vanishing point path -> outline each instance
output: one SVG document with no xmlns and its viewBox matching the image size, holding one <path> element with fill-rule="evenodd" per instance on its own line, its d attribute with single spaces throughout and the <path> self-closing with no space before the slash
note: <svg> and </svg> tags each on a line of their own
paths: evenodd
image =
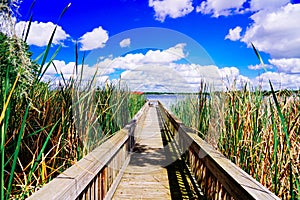
<svg viewBox="0 0 300 200">
<path fill-rule="evenodd" d="M 29 197 L 30 200 L 50 199 L 103 200 L 113 199 L 117 200 L 130 199 L 198 199 L 226 200 L 231 199 L 256 200 L 270 199 L 279 200 L 278 197 L 225 157 L 210 145 L 198 136 L 197 132 L 186 126 L 163 106 L 159 101 L 149 101 L 143 107 L 127 125 L 87 155 Z"/>
<path fill-rule="evenodd" d="M 199 199 L 190 181 L 190 176 L 184 168 L 182 169 L 183 164 L 178 154 L 171 144 L 172 138 L 165 126 L 159 111 L 155 106 L 150 107 L 140 131 L 139 135 L 136 136 L 136 142 L 133 153 L 131 156 L 131 160 L 112 199 L 120 200 L 127 199 L 188 199 Z"/>
</svg>

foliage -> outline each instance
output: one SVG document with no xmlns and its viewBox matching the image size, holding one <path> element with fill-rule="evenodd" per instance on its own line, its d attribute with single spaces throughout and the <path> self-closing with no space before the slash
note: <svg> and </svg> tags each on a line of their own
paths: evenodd
<svg viewBox="0 0 300 200">
<path fill-rule="evenodd" d="M 142 106 L 144 99 L 143 95 L 133 96 L 126 87 L 116 84 L 107 84 L 101 88 L 93 89 L 94 80 L 85 80 L 87 83 L 86 87 L 82 87 L 82 80 L 77 80 L 72 77 L 81 77 L 75 74 L 67 80 L 62 73 L 59 86 L 55 87 L 49 82 L 43 82 L 42 78 L 49 66 L 54 65 L 53 61 L 60 48 L 59 46 L 54 54 L 48 59 L 53 37 L 57 28 L 55 28 L 43 54 L 40 56 L 41 62 L 37 64 L 30 59 L 31 54 L 28 50 L 28 45 L 19 39 L 9 37 L 4 34 L 0 33 L 0 57 L 1 93 L 0 104 L 1 108 L 0 125 L 0 199 L 23 199 L 27 197 L 33 192 L 46 183 L 87 154 L 127 123 L 132 115 Z M 70 4 L 63 10 L 60 19 Z M 76 70 L 80 67 L 76 59 Z"/>
<path fill-rule="evenodd" d="M 249 91 L 246 86 L 241 90 L 237 90 L 233 88 L 221 94 L 216 95 L 212 93 L 203 100 L 203 96 L 187 100 L 178 104 L 172 110 L 188 125 L 201 130 L 201 126 L 207 126 L 205 130 L 202 129 L 200 136 L 204 138 L 223 153 L 228 158 L 263 184 L 281 198 L 286 199 L 299 197 L 300 189 L 298 180 L 300 168 L 299 162 L 300 142 L 300 97 L 299 93 L 291 92 L 275 92 L 272 89 L 270 95 L 264 95 L 265 93 L 258 89 Z M 192 115 L 190 110 L 193 105 L 196 114 Z M 206 115 L 205 119 L 200 115 Z M 190 103 L 199 101 L 197 104 Z M 188 114 L 190 119 L 186 120 Z M 204 111 L 206 114 L 200 114 Z M 205 103 L 198 103 L 204 101 Z M 185 109 L 180 107 L 186 107 Z"/>
</svg>

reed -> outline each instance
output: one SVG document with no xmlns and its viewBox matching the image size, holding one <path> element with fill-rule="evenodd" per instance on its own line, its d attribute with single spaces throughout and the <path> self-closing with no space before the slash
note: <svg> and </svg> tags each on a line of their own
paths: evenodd
<svg viewBox="0 0 300 200">
<path fill-rule="evenodd" d="M 59 87 L 53 87 L 52 82 L 43 82 L 42 78 L 48 68 L 55 63 L 52 62 L 59 51 L 60 47 L 50 56 L 50 50 L 53 38 L 56 31 L 56 26 L 44 52 L 39 56 L 40 60 L 34 61 L 30 59 L 31 54 L 28 50 L 28 46 L 21 40 L 15 37 L 10 37 L 0 34 L 0 49 L 10 49 L 1 53 L 0 71 L 1 75 L 0 100 L 1 111 L 0 120 L 0 199 L 23 199 L 29 196 L 36 190 L 51 180 L 67 168 L 76 162 L 99 145 L 127 123 L 136 111 L 140 109 L 145 100 L 143 95 L 132 94 L 127 87 L 119 84 L 107 83 L 99 87 L 94 87 L 95 76 L 88 80 L 84 80 L 86 84 L 83 86 L 83 79 L 73 77 L 81 77 L 79 73 L 84 63 L 80 65 L 78 59 L 78 54 L 76 53 L 76 64 L 73 75 L 67 80 L 62 73 Z M 70 3 L 61 13 L 58 22 L 70 6 Z M 28 30 L 24 30 L 24 38 L 27 38 Z"/>
<path fill-rule="evenodd" d="M 207 88 L 202 85 L 198 97 L 191 98 L 179 103 L 171 110 L 188 125 L 200 130 L 200 136 L 204 138 L 219 150 L 228 158 L 276 194 L 283 199 L 299 199 L 300 190 L 299 185 L 300 136 L 299 132 L 300 128 L 300 115 L 299 111 L 300 105 L 300 95 L 299 91 L 274 91 L 272 84 L 270 82 L 270 93 L 257 89 L 248 90 L 246 84 L 243 89 L 231 88 L 224 92 L 217 94 L 211 92 L 209 96 L 200 92 Z M 190 109 L 194 109 L 194 114 L 191 115 Z"/>
<path fill-rule="evenodd" d="M 107 84 L 102 88 L 98 88 L 87 93 L 80 89 L 75 80 L 71 79 L 61 84 L 59 88 L 53 89 L 50 83 L 40 82 L 34 82 L 26 97 L 20 98 L 16 92 L 12 96 L 5 113 L 4 119 L 1 123 L 1 153 L 2 157 L 1 168 L 1 172 L 3 177 L 2 182 L 3 199 L 16 198 L 24 198 L 28 196 L 35 190 L 47 182 L 95 148 L 116 131 L 123 127 L 129 121 L 131 116 L 139 109 L 144 101 L 143 95 L 132 95 L 128 89 L 119 87 L 113 84 Z M 19 85 L 18 83 L 14 91 L 18 89 Z M 12 91 L 10 87 L 6 91 Z M 82 111 L 77 113 L 76 110 Z"/>
</svg>

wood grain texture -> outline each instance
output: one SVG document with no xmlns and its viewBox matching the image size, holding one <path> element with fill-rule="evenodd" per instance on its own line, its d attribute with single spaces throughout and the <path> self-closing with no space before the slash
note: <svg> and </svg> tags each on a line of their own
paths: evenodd
<svg viewBox="0 0 300 200">
<path fill-rule="evenodd" d="M 159 111 L 156 104 L 152 102 L 152 106 L 145 105 L 127 126 L 71 167 L 29 198 L 30 199 L 139 199 L 167 199 L 176 198 L 172 181 L 177 181 L 177 184 L 188 186 L 194 179 L 196 184 L 192 184 L 194 188 L 198 188 L 201 193 L 205 194 L 207 199 L 274 199 L 278 200 L 279 198 L 265 187 L 241 169 L 234 164 L 202 139 L 190 128 L 185 126 L 180 120 L 158 103 Z M 189 166 L 183 170 L 185 165 Z M 185 174 L 190 173 L 192 176 Z M 188 179 L 184 179 L 187 175 Z"/>
<path fill-rule="evenodd" d="M 159 103 L 160 108 L 162 111 L 165 121 L 168 121 L 169 128 L 176 132 L 181 151 L 186 153 L 186 160 L 199 184 L 201 190 L 205 192 L 206 197 L 209 199 L 259 199 L 257 200 L 266 199 L 273 199 L 280 200 L 277 196 L 237 166 L 206 142 L 199 137 L 193 130 L 187 127 L 177 118 Z"/>
<path fill-rule="evenodd" d="M 118 173 L 123 172 L 124 165 L 129 164 L 126 161 L 129 154 L 128 149 L 131 149 L 134 141 L 130 141 L 136 132 L 138 133 L 138 124 L 143 122 L 149 106 L 146 103 L 141 110 L 137 113 L 130 123 L 123 128 L 102 144 L 71 167 L 61 173 L 58 177 L 54 179 L 32 195 L 27 199 L 59 199 L 57 200 L 66 199 L 94 199 L 96 195 L 100 199 L 104 199 L 106 194 L 110 192 L 110 186 L 114 186 L 114 181 L 118 181 Z M 94 188 L 96 184 L 98 188 Z M 115 190 L 115 187 L 111 188 Z"/>
<path fill-rule="evenodd" d="M 166 158 L 163 149 L 163 145 L 157 112 L 155 107 L 150 107 L 145 119 L 141 132 L 135 136 L 136 144 L 134 150 L 131 156 L 131 160 L 129 164 L 113 197 L 113 199 L 119 200 L 128 199 L 171 199 L 167 168 L 164 166 Z"/>
</svg>

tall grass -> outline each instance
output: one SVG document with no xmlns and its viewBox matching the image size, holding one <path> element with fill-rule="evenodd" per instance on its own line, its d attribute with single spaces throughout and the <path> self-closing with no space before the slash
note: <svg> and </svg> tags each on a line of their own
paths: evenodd
<svg viewBox="0 0 300 200">
<path fill-rule="evenodd" d="M 48 68 L 54 65 L 53 61 L 60 48 L 59 46 L 53 55 L 49 55 L 53 37 L 56 31 L 56 26 L 45 50 L 40 57 L 39 64 L 31 60 L 27 45 L 16 37 L 3 39 L 0 44 L 9 49 L 6 62 L 2 62 L 5 57 L 1 57 L 1 73 L 0 104 L 1 108 L 0 123 L 0 199 L 23 199 L 66 169 L 103 142 L 107 138 L 126 124 L 137 110 L 141 107 L 145 100 L 143 95 L 132 94 L 127 87 L 116 83 L 107 83 L 99 87 L 94 87 L 95 76 L 88 80 L 84 80 L 86 84 L 83 86 L 83 79 L 73 77 L 81 77 L 78 69 L 82 67 L 78 63 L 78 54 L 76 53 L 76 63 L 73 76 L 67 79 L 61 73 L 61 80 L 59 86 L 55 87 L 49 82 L 43 82 L 42 78 Z M 59 21 L 70 5 L 70 3 L 62 12 L 58 20 Z M 24 31 L 24 38 L 27 38 L 28 31 Z"/>
<path fill-rule="evenodd" d="M 16 119 L 8 120 L 5 133 L 6 139 L 4 144 L 5 154 L 5 159 L 4 172 L 8 172 L 9 169 L 14 169 L 13 174 L 8 181 L 9 172 L 5 174 L 4 189 L 11 194 L 7 198 L 12 197 L 16 198 L 25 197 L 31 194 L 31 192 L 47 182 L 102 143 L 105 139 L 124 126 L 130 119 L 129 102 L 145 102 L 142 95 L 132 97 L 129 91 L 118 88 L 112 84 L 106 86 L 98 89 L 77 101 L 72 103 L 72 97 L 76 91 L 75 86 L 66 85 L 62 86 L 58 89 L 50 89 L 49 83 L 39 82 L 32 89 L 32 103 L 25 108 L 22 107 L 22 103 L 15 105 L 14 114 L 8 113 L 10 117 L 17 116 L 24 116 L 22 120 Z M 86 111 L 77 115 L 74 106 Z"/>
<path fill-rule="evenodd" d="M 185 100 L 172 108 L 173 112 L 175 113 L 188 125 L 201 130 L 200 136 L 204 138 L 211 143 L 217 148 L 228 158 L 263 184 L 277 195 L 283 199 L 299 199 L 300 191 L 299 185 L 300 157 L 300 115 L 299 111 L 300 105 L 300 92 L 290 91 L 279 91 L 275 92 L 271 86 L 271 92 L 266 93 L 258 89 L 249 91 L 247 86 L 240 90 L 231 87 L 228 91 L 222 93 L 222 97 L 211 92 L 209 96 L 200 92 L 206 88 L 203 85 L 197 98 Z M 198 110 L 195 115 L 191 115 L 190 109 Z M 186 116 L 189 116 L 188 121 Z"/>
<path fill-rule="evenodd" d="M 24 198 L 28 196 L 35 190 L 47 182 L 102 143 L 105 139 L 124 126 L 130 120 L 130 116 L 141 107 L 144 102 L 144 95 L 132 95 L 126 87 L 121 87 L 117 84 L 107 84 L 101 88 L 94 89 L 86 93 L 72 78 L 62 83 L 59 88 L 52 89 L 51 83 L 37 82 L 30 89 L 27 97 L 19 98 L 18 94 L 14 93 L 8 108 L 6 110 L 4 119 L 1 130 L 2 164 L 3 182 L 2 189 L 6 199 L 13 198 Z"/>
</svg>

